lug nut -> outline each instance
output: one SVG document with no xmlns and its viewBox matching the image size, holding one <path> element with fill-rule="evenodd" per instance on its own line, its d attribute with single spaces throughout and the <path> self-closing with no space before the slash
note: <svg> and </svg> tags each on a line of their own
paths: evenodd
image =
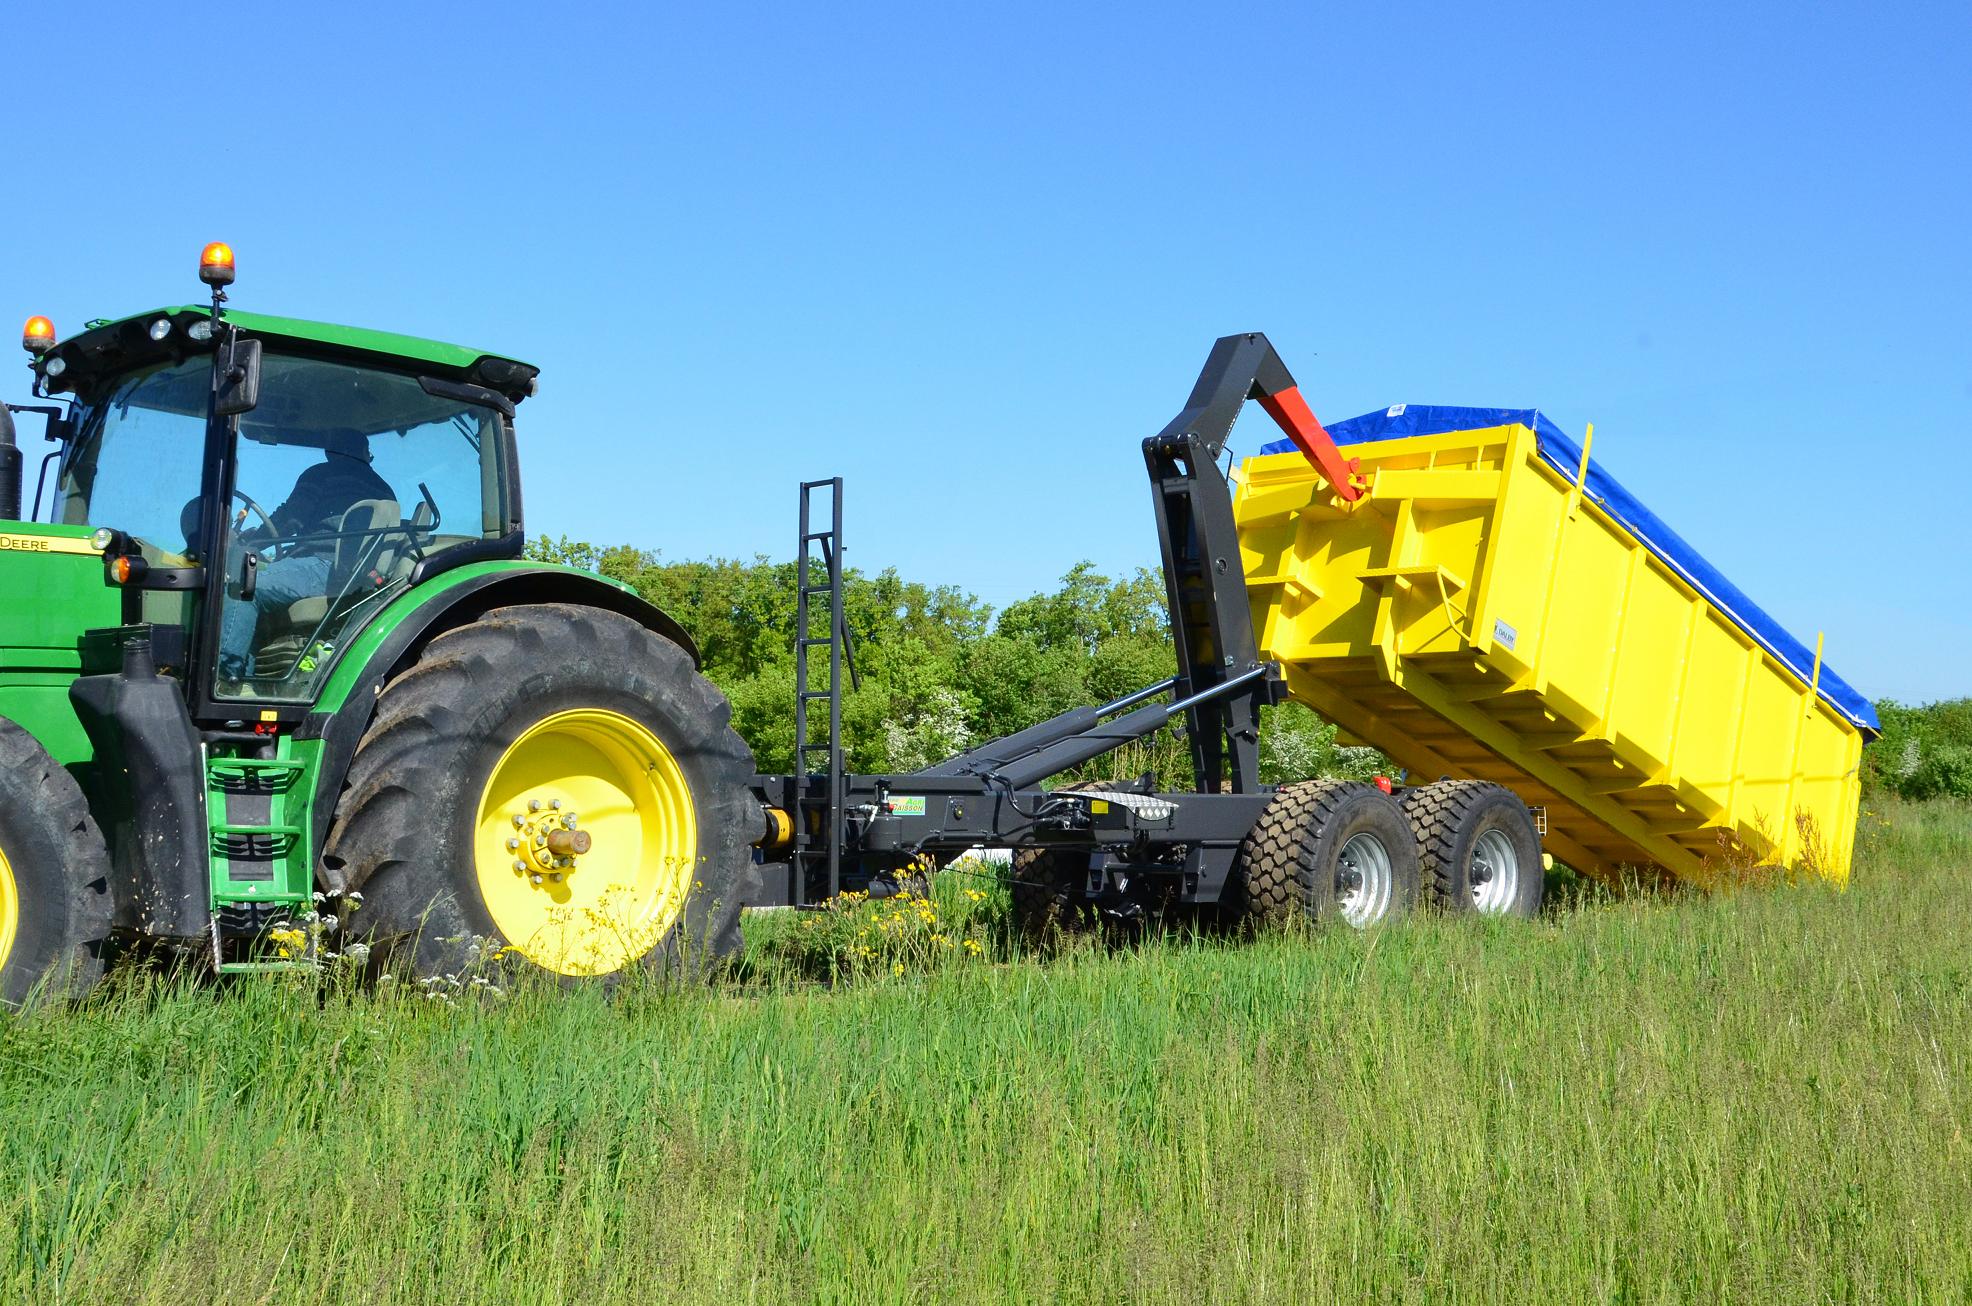
<svg viewBox="0 0 1972 1306">
<path fill-rule="evenodd" d="M 526 869 L 525 864 L 521 861 L 517 859 L 512 864 L 515 872 L 521 872 Z"/>
<path fill-rule="evenodd" d="M 561 806 L 561 800 L 557 798 L 551 800 L 549 805 L 552 810 L 559 810 Z"/>
<path fill-rule="evenodd" d="M 542 874 L 535 873 L 530 876 L 530 882 L 538 886 L 543 880 Z"/>
<path fill-rule="evenodd" d="M 558 872 L 552 874 L 550 878 L 554 882 L 559 883 L 563 881 L 563 875 Z"/>
<path fill-rule="evenodd" d="M 506 841 L 506 846 L 509 851 L 518 850 L 520 843 L 519 839 L 510 837 Z"/>
<path fill-rule="evenodd" d="M 517 829 L 523 827 L 524 823 L 523 815 L 516 814 L 511 817 L 513 826 Z"/>
<path fill-rule="evenodd" d="M 563 824 L 565 828 L 572 830 L 576 828 L 577 824 L 577 814 L 573 811 L 569 811 L 563 815 Z"/>
<path fill-rule="evenodd" d="M 538 812 L 542 805 L 539 799 L 530 799 L 528 805 L 529 812 Z"/>
</svg>

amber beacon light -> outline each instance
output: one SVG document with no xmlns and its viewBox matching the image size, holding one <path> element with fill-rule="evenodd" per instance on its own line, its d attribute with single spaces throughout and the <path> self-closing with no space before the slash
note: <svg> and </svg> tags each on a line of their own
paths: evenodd
<svg viewBox="0 0 1972 1306">
<path fill-rule="evenodd" d="M 38 355 L 44 354 L 52 348 L 56 338 L 54 325 L 48 317 L 38 315 L 29 318 L 24 325 L 22 339 L 23 348 L 31 354 Z"/>
<path fill-rule="evenodd" d="M 231 284 L 235 277 L 235 257 L 232 247 L 224 242 L 213 242 L 206 245 L 201 254 L 199 275 L 202 281 L 211 286 L 223 286 Z"/>
</svg>

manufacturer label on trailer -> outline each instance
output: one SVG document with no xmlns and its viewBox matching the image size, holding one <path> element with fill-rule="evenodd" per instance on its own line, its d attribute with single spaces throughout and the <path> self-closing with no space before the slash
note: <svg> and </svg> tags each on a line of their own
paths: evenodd
<svg viewBox="0 0 1972 1306">
<path fill-rule="evenodd" d="M 926 798 L 922 796 L 892 796 L 885 802 L 885 810 L 892 815 L 923 817 L 926 813 Z"/>
<path fill-rule="evenodd" d="M 1514 627 L 1501 620 L 1496 619 L 1493 633 L 1495 642 L 1506 650 L 1511 651 L 1515 649 L 1517 638 L 1517 632 Z"/>
</svg>

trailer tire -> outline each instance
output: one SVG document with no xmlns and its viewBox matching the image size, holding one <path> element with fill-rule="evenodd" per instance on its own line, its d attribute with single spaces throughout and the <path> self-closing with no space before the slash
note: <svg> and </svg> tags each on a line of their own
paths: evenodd
<svg viewBox="0 0 1972 1306">
<path fill-rule="evenodd" d="M 1416 837 L 1425 901 L 1446 911 L 1533 918 L 1540 910 L 1545 883 L 1538 832 L 1525 803 L 1508 788 L 1489 782 L 1447 780 L 1405 791 L 1400 803 Z"/>
<path fill-rule="evenodd" d="M 1319 924 L 1338 919 L 1358 929 L 1402 917 L 1414 907 L 1418 894 L 1419 871 L 1414 838 L 1397 802 L 1373 786 L 1349 781 L 1317 780 L 1279 788 L 1238 851 L 1228 892 L 1236 914 L 1250 921 L 1300 918 Z"/>
<path fill-rule="evenodd" d="M 1030 943 L 1040 942 L 1054 934 L 1086 933 L 1097 925 L 1097 912 L 1084 893 L 1089 856 L 1085 849 L 1061 848 L 1033 848 L 1014 851 L 1009 873 L 1013 923 L 1017 936 Z"/>
<path fill-rule="evenodd" d="M 79 997 L 101 979 L 113 926 L 111 868 L 107 847 L 77 782 L 29 732 L 10 720 L 0 719 L 0 1008 L 13 1009 Z"/>
<path fill-rule="evenodd" d="M 1089 854 L 1087 848 L 1040 848 L 1016 849 L 1009 865 L 1009 884 L 1015 933 L 1026 942 L 1039 942 L 1057 934 L 1075 934 L 1093 931 L 1101 924 L 1100 911 L 1085 893 Z M 1106 788 L 1105 782 L 1083 780 L 1060 786 L 1059 793 Z"/>
<path fill-rule="evenodd" d="M 637 969 L 698 968 L 738 950 L 740 908 L 758 890 L 750 846 L 760 827 L 751 753 L 730 726 L 730 707 L 682 648 L 624 615 L 584 605 L 542 604 L 499 608 L 431 640 L 410 668 L 382 688 L 371 723 L 354 753 L 324 855 L 331 872 L 363 899 L 350 918 L 351 930 L 408 957 L 417 973 L 458 975 L 487 957 L 508 952 L 561 977 L 617 979 Z M 536 842 L 559 833 L 566 857 Z"/>
</svg>

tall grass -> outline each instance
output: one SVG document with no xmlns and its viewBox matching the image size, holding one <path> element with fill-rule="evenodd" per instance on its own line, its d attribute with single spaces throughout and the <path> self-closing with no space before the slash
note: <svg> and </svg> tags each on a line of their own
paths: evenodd
<svg viewBox="0 0 1972 1306">
<path fill-rule="evenodd" d="M 0 1298 L 45 1301 L 1313 1301 L 1362 1298 L 1464 1301 L 1957 1301 L 1972 1298 L 1972 886 L 1972 807 L 1930 804 L 1867 817 L 1853 886 L 1574 905 L 1535 924 L 1423 920 L 1363 937 L 1337 932 L 1233 944 L 1180 938 L 1036 961 L 1012 955 L 992 927 L 1004 905 L 939 885 L 940 926 L 990 946 L 930 949 L 879 967 L 827 968 L 864 917 L 831 918 L 819 943 L 783 915 L 756 921 L 749 979 L 715 988 L 560 993 L 540 985 L 464 1002 L 260 981 L 215 992 L 133 982 L 82 1007 L 0 1025 Z"/>
</svg>

